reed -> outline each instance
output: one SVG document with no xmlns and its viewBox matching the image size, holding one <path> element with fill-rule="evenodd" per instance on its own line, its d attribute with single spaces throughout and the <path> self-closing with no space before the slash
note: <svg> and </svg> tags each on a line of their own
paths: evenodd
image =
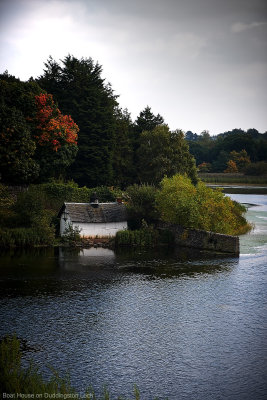
<svg viewBox="0 0 267 400">
<path fill-rule="evenodd" d="M 54 236 L 48 232 L 42 231 L 41 229 L 31 228 L 16 228 L 10 229 L 0 228 L 0 248 L 17 247 L 29 247 L 47 245 L 52 245 L 54 242 Z"/>
<path fill-rule="evenodd" d="M 21 393 L 26 398 L 36 399 L 45 398 L 80 399 L 97 400 L 115 400 L 108 389 L 104 386 L 102 395 L 97 395 L 93 388 L 89 387 L 84 393 L 77 392 L 72 386 L 68 375 L 61 377 L 59 373 L 52 368 L 50 368 L 52 376 L 49 380 L 45 380 L 37 368 L 31 362 L 27 368 L 22 368 L 22 355 L 21 344 L 16 335 L 4 337 L 0 342 L 0 390 L 1 394 L 17 395 Z M 133 398 L 128 400 L 141 400 L 140 393 L 137 387 L 134 386 Z M 127 400 L 125 397 L 118 396 L 116 400 Z"/>
<path fill-rule="evenodd" d="M 159 231 L 152 227 L 148 227 L 137 230 L 125 230 L 117 232 L 115 240 L 115 244 L 117 247 L 122 246 L 152 247 L 156 247 L 162 245 L 168 245 L 172 244 L 174 240 L 173 235 L 170 231 L 164 230 Z"/>
<path fill-rule="evenodd" d="M 218 184 L 222 183 L 227 184 L 241 183 L 242 184 L 267 184 L 267 176 L 250 176 L 241 174 L 221 173 L 199 173 L 198 176 L 201 180 L 207 183 L 211 183 Z"/>
</svg>

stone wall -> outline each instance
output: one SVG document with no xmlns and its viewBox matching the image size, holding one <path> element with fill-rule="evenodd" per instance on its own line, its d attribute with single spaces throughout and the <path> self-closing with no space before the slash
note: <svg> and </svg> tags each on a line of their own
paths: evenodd
<svg viewBox="0 0 267 400">
<path fill-rule="evenodd" d="M 175 245 L 182 246 L 214 251 L 218 252 L 235 254 L 239 254 L 239 237 L 216 233 L 207 231 L 185 228 L 181 226 L 160 221 L 158 224 L 158 229 L 165 229 L 171 231 L 174 235 Z"/>
</svg>

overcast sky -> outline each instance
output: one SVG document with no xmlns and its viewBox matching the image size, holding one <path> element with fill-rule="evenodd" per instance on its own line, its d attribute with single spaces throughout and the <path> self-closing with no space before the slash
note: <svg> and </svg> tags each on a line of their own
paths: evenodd
<svg viewBox="0 0 267 400">
<path fill-rule="evenodd" d="M 198 133 L 208 129 L 211 135 L 237 128 L 247 129 L 256 127 L 261 133 L 267 130 L 267 0 L 45 0 L 0 0 L 0 74 L 6 70 L 11 74 L 24 80 L 42 75 L 44 64 L 50 54 L 56 61 L 63 58 L 69 53 L 78 58 L 91 58 L 103 65 L 103 76 L 119 96 L 119 102 L 122 108 L 127 107 L 133 119 L 149 104 L 155 114 L 160 113 L 172 129 L 191 130 Z"/>
</svg>

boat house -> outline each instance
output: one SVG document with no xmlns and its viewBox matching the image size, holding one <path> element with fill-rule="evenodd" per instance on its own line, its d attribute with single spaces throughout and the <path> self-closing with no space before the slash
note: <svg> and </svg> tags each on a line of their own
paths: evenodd
<svg viewBox="0 0 267 400">
<path fill-rule="evenodd" d="M 92 203 L 69 203 L 65 202 L 59 213 L 60 223 L 60 235 L 64 236 L 67 228 L 71 226 L 80 230 L 80 235 L 84 237 L 114 237 L 117 231 L 127 229 L 127 214 L 125 205 L 123 203 L 119 202 L 99 203 L 96 199 Z"/>
</svg>

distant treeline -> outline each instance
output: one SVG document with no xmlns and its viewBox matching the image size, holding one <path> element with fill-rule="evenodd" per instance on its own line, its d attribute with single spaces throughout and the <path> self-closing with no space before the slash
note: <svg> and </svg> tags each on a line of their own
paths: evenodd
<svg viewBox="0 0 267 400">
<path fill-rule="evenodd" d="M 199 135 L 190 131 L 186 132 L 185 137 L 189 145 L 190 153 L 195 157 L 198 168 L 202 172 L 228 172 L 230 173 L 243 172 L 248 175 L 258 175 L 267 174 L 267 132 L 263 133 L 259 133 L 256 129 L 248 129 L 246 132 L 241 129 L 232 129 L 234 130 L 219 134 L 216 136 L 211 136 L 206 130 Z"/>
</svg>

